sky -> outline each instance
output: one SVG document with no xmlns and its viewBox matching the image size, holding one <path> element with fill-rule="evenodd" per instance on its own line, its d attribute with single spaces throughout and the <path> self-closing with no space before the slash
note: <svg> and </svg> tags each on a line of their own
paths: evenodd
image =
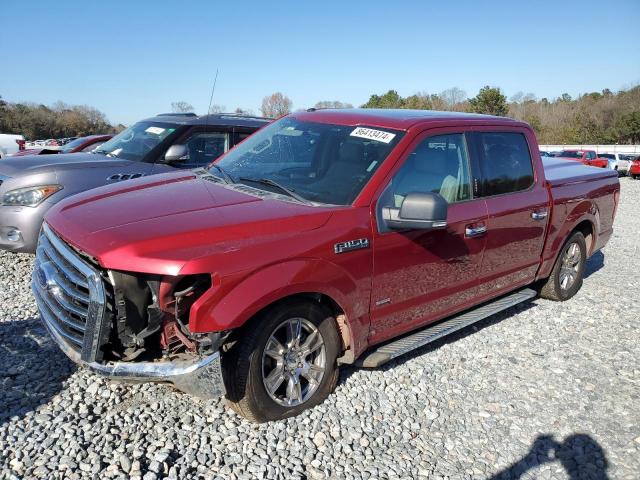
<svg viewBox="0 0 640 480">
<path fill-rule="evenodd" d="M 537 97 L 555 98 L 566 92 L 572 95 L 609 88 L 614 92 L 640 83 L 640 0 L 574 1 L 377 1 L 208 1 L 134 1 L 130 0 L 60 1 L 0 0 L 0 95 L 10 102 L 89 104 L 104 112 L 110 122 L 129 124 L 146 117 L 171 110 L 171 101 L 185 101 L 193 105 L 197 113 L 206 113 L 216 69 L 219 73 L 213 101 L 232 112 L 237 106 L 258 113 L 263 97 L 279 90 L 292 99 L 294 109 L 307 108 L 322 100 L 337 100 L 358 106 L 366 102 L 371 94 L 394 89 L 404 96 L 420 92 L 436 93 L 455 86 L 474 97 L 483 85 L 499 86 L 508 97 L 520 91 L 534 93 Z"/>
</svg>

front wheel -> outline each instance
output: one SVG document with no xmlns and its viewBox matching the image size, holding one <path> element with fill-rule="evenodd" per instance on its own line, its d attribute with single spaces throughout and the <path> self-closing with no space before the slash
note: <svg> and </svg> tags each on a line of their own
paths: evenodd
<svg viewBox="0 0 640 480">
<path fill-rule="evenodd" d="M 320 403 L 335 389 L 338 377 L 337 359 L 340 353 L 340 339 L 337 332 L 334 318 L 320 305 L 311 301 L 291 301 L 272 308 L 257 317 L 239 335 L 237 344 L 223 356 L 223 364 L 228 402 L 234 411 L 251 421 L 260 422 L 278 420 L 297 415 L 304 410 Z"/>
<path fill-rule="evenodd" d="M 547 299 L 558 301 L 564 301 L 570 299 L 578 292 L 582 285 L 584 272 L 586 264 L 586 242 L 584 236 L 581 232 L 574 232 L 564 245 L 557 259 L 551 274 L 542 287 L 540 291 L 540 296 Z"/>
</svg>

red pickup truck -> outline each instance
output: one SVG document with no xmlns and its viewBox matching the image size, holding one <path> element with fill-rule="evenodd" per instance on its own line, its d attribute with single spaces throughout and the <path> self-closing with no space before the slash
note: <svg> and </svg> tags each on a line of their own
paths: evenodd
<svg viewBox="0 0 640 480">
<path fill-rule="evenodd" d="M 607 158 L 599 157 L 598 156 L 595 150 L 563 150 L 554 157 L 569 160 L 581 162 L 585 165 L 601 168 L 608 168 L 609 164 Z"/>
<path fill-rule="evenodd" d="M 256 422 L 290 417 L 324 400 L 336 386 L 340 363 L 374 367 L 481 319 L 538 295 L 555 300 L 568 300 L 581 288 L 586 259 L 605 245 L 611 235 L 619 194 L 617 173 L 554 159 L 542 162 L 531 126 L 508 118 L 454 113 L 357 109 L 296 112 L 256 132 L 205 170 L 164 174 L 92 190 L 64 200 L 50 210 L 39 241 L 32 285 L 43 321 L 61 348 L 75 361 L 111 378 L 167 382 L 186 392 L 207 397 L 225 395 L 235 411 Z"/>
</svg>

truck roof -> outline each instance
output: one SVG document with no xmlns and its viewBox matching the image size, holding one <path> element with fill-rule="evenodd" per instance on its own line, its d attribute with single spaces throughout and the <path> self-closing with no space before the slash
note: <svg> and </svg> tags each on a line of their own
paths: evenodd
<svg viewBox="0 0 640 480">
<path fill-rule="evenodd" d="M 312 109 L 300 112 L 296 112 L 292 115 L 303 121 L 314 121 L 352 125 L 364 124 L 393 129 L 405 130 L 418 123 L 422 123 L 426 121 L 443 121 L 488 122 L 492 124 L 501 123 L 512 125 L 525 125 L 511 118 L 459 112 L 426 110 L 396 109 L 376 109 L 354 108 L 352 109 Z"/>
<path fill-rule="evenodd" d="M 273 119 L 262 117 L 255 117 L 242 115 L 231 113 L 222 113 L 220 114 L 214 114 L 198 116 L 194 114 L 193 115 L 177 114 L 163 114 L 141 120 L 148 122 L 160 122 L 164 121 L 182 125 L 209 125 L 214 126 L 218 125 L 244 127 L 260 128 L 270 123 Z"/>
</svg>

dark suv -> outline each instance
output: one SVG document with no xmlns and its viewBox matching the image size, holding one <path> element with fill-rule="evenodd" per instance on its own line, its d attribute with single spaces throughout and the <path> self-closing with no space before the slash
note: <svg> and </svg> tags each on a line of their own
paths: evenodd
<svg viewBox="0 0 640 480">
<path fill-rule="evenodd" d="M 21 252 L 33 253 L 44 215 L 50 207 L 62 199 L 74 194 L 108 184 L 170 171 L 174 169 L 191 169 L 205 166 L 271 120 L 228 114 L 200 116 L 193 114 L 163 114 L 139 122 L 126 129 L 90 153 L 26 156 L 14 159 L 5 159 L 0 164 L 0 249 Z"/>
</svg>

